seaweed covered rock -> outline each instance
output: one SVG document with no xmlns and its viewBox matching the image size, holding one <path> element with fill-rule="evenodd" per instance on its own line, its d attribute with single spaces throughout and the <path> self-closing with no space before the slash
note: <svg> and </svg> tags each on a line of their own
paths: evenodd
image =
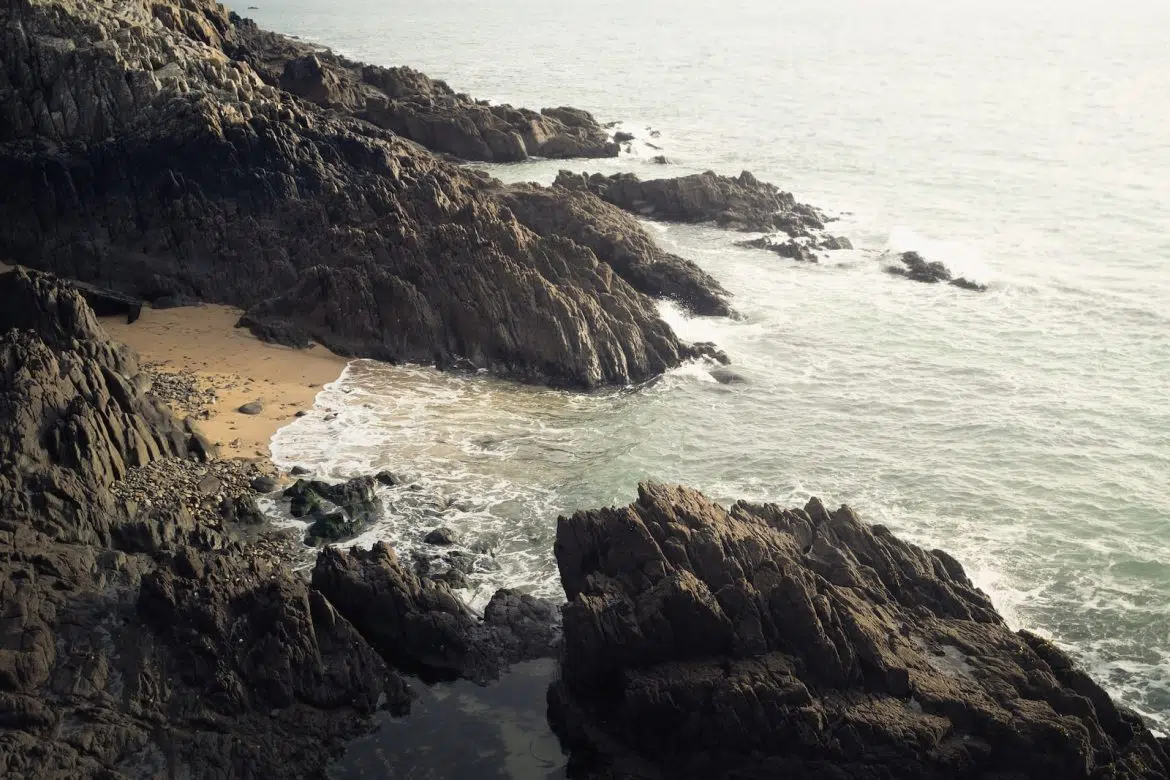
<svg viewBox="0 0 1170 780">
<path fill-rule="evenodd" d="M 752 173 L 744 171 L 737 177 L 722 176 L 710 171 L 701 174 L 643 181 L 633 174 L 593 175 L 560 171 L 554 183 L 568 189 L 585 190 L 623 209 L 647 218 L 672 222 L 693 223 L 712 222 L 724 228 L 752 232 L 782 231 L 793 237 L 810 235 L 825 228 L 826 217 L 814 207 L 797 202 L 794 196 L 769 183 L 759 181 Z"/>
<path fill-rule="evenodd" d="M 577 777 L 697 778 L 990 778 L 1165 778 L 1170 772 L 1170 756 L 1137 715 L 1115 706 L 1107 694 L 1058 649 L 1028 632 L 1012 632 L 952 557 L 904 543 L 883 527 L 865 525 L 846 507 L 830 512 L 815 498 L 802 510 L 738 502 L 727 511 L 693 490 L 649 483 L 632 506 L 579 513 L 558 520 L 556 555 L 566 593 L 561 678 L 550 687 L 550 719 L 572 753 L 570 774 Z"/>
</svg>

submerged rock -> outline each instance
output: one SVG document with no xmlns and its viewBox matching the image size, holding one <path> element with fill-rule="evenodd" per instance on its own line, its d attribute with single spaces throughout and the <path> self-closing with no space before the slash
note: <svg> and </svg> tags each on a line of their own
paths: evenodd
<svg viewBox="0 0 1170 780">
<path fill-rule="evenodd" d="M 721 384 L 741 384 L 747 381 L 743 375 L 726 367 L 721 366 L 710 370 L 709 373 L 715 380 Z"/>
<path fill-rule="evenodd" d="M 720 176 L 711 171 L 688 176 L 643 181 L 633 174 L 593 175 L 560 171 L 554 183 L 567 189 L 584 190 L 637 215 L 665 221 L 691 223 L 711 222 L 728 229 L 755 232 L 783 231 L 794 237 L 812 235 L 813 231 L 823 230 L 826 217 L 814 207 L 797 202 L 792 194 L 782 191 L 774 185 L 760 181 L 746 170 L 737 177 Z"/>
<path fill-rule="evenodd" d="M 549 688 L 550 719 L 571 753 L 571 777 L 705 778 L 713 777 L 858 778 L 1166 778 L 1170 770 L 1166 749 L 1134 713 L 1124 710 L 1057 648 L 1026 632 L 1012 632 L 951 556 L 904 543 L 883 527 L 865 525 L 846 507 L 830 513 L 816 498 L 798 510 L 738 502 L 727 511 L 693 490 L 642 484 L 635 504 L 559 518 L 555 551 L 566 593 L 561 678 Z"/>
</svg>

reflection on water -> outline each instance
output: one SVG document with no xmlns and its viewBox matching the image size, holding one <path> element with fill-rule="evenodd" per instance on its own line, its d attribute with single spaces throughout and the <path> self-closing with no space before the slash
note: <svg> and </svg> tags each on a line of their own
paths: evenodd
<svg viewBox="0 0 1170 780">
<path fill-rule="evenodd" d="M 420 694 L 409 716 L 400 719 L 382 714 L 375 733 L 349 743 L 345 755 L 331 767 L 328 775 L 335 780 L 355 780 L 359 778 L 393 778 L 397 780 L 551 780 L 564 777 L 565 757 L 546 720 L 546 689 L 555 674 L 555 663 L 547 658 L 517 665 L 497 683 L 487 688 L 464 681 L 427 686 L 416 682 L 413 687 Z"/>
</svg>

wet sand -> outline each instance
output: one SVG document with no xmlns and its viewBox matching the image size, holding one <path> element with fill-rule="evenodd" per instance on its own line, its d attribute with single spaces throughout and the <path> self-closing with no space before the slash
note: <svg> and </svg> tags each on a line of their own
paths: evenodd
<svg viewBox="0 0 1170 780">
<path fill-rule="evenodd" d="M 241 311 L 227 306 L 206 305 L 160 310 L 146 308 L 137 322 L 128 325 L 123 317 L 101 317 L 101 323 L 112 338 L 125 343 L 139 354 L 141 364 L 153 374 L 184 374 L 192 377 L 199 394 L 188 400 L 166 398 L 180 416 L 203 409 L 206 415 L 194 413 L 199 429 L 220 446 L 220 457 L 254 459 L 269 458 L 271 435 L 294 419 L 297 411 L 310 409 L 322 385 L 337 379 L 348 361 L 319 346 L 302 350 L 263 343 L 246 330 L 235 327 Z M 237 411 L 242 405 L 258 400 L 264 406 L 260 414 L 250 415 Z"/>
</svg>

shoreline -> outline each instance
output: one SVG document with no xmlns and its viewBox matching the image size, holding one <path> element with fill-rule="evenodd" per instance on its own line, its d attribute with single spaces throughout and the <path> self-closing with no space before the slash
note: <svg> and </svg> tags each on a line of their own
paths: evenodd
<svg viewBox="0 0 1170 780">
<path fill-rule="evenodd" d="M 224 459 L 271 460 L 271 438 L 281 428 L 296 419 L 297 413 L 310 411 L 323 385 L 339 378 L 349 360 L 318 345 L 303 350 L 260 341 L 246 329 L 234 326 L 242 312 L 232 307 L 210 304 L 168 309 L 144 308 L 138 321 L 129 325 L 122 316 L 98 318 L 111 339 L 124 343 L 138 355 L 141 369 L 154 379 L 154 391 L 180 417 L 191 416 L 203 434 L 219 446 L 219 456 Z M 244 414 L 238 408 L 258 400 L 263 407 L 258 414 Z"/>
</svg>

